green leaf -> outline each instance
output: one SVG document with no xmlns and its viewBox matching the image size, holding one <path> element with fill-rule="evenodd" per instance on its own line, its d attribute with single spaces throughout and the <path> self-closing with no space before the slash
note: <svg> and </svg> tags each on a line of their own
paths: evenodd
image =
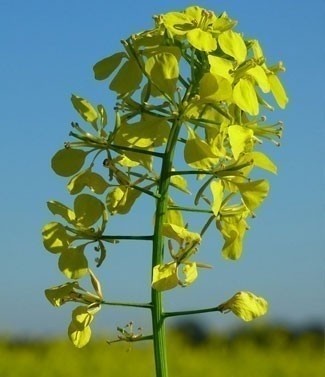
<svg viewBox="0 0 325 377">
<path fill-rule="evenodd" d="M 74 296 L 75 298 L 75 293 L 74 288 L 78 289 L 80 287 L 79 286 L 78 282 L 68 282 L 68 283 L 47 289 L 45 291 L 45 295 L 47 299 L 48 299 L 53 306 L 58 307 L 69 301 L 73 301 Z"/>
<path fill-rule="evenodd" d="M 237 125 L 233 125 L 228 127 L 228 130 L 229 140 L 234 158 L 236 160 L 238 159 L 241 153 L 251 151 L 254 145 L 253 142 L 253 137 L 254 135 L 253 130 L 246 127 L 241 126 Z"/>
<path fill-rule="evenodd" d="M 268 305 L 267 301 L 263 298 L 257 296 L 250 292 L 244 292 L 242 291 L 237 293 L 227 301 L 218 306 L 218 310 L 222 312 L 226 312 L 231 311 L 237 316 L 245 321 L 250 321 L 265 314 L 268 309 Z"/>
<path fill-rule="evenodd" d="M 209 72 L 205 73 L 200 81 L 199 94 L 200 98 L 200 102 L 206 103 L 207 102 L 212 102 L 210 103 L 218 102 L 231 99 L 232 93 L 232 87 L 229 81 L 221 76 Z"/>
<path fill-rule="evenodd" d="M 258 115 L 259 111 L 259 105 L 256 93 L 254 86 L 250 80 L 244 79 L 240 79 L 234 88 L 233 93 L 233 100 L 238 107 L 247 112 L 251 115 Z"/>
<path fill-rule="evenodd" d="M 188 31 L 186 35 L 187 38 L 189 43 L 195 48 L 201 51 L 207 52 L 211 52 L 217 49 L 217 42 L 216 40 L 211 33 L 203 30 L 199 28 L 195 28 L 193 29 Z"/>
<path fill-rule="evenodd" d="M 74 345 L 74 346 L 78 348 L 82 348 L 87 345 L 90 340 L 91 336 L 91 330 L 89 326 L 87 326 L 81 330 L 78 329 L 73 322 L 71 322 L 68 328 L 68 335 L 71 341 Z"/>
<path fill-rule="evenodd" d="M 271 91 L 276 101 L 280 108 L 285 108 L 288 102 L 288 98 L 284 88 L 281 82 L 278 77 L 274 74 L 270 74 L 268 77 L 271 88 Z"/>
<path fill-rule="evenodd" d="M 59 202 L 55 201 L 50 201 L 48 202 L 47 203 L 48 209 L 55 215 L 59 215 L 64 218 L 67 222 L 72 223 L 74 222 L 75 218 L 75 213 L 69 208 L 63 204 Z"/>
<path fill-rule="evenodd" d="M 80 193 L 86 186 L 93 192 L 97 194 L 103 194 L 109 185 L 102 176 L 98 174 L 87 169 L 87 170 L 81 172 L 74 176 L 68 183 L 67 187 L 69 191 L 72 195 Z"/>
<path fill-rule="evenodd" d="M 72 94 L 71 99 L 71 101 L 73 105 L 76 110 L 86 122 L 91 123 L 95 123 L 98 118 L 98 114 L 95 108 L 86 100 L 79 96 Z"/>
<path fill-rule="evenodd" d="M 274 174 L 277 174 L 277 166 L 272 162 L 268 156 L 261 152 L 258 151 L 254 151 L 250 153 L 250 154 L 254 162 L 254 165 L 258 167 L 268 171 Z"/>
<path fill-rule="evenodd" d="M 189 166 L 203 170 L 207 170 L 217 164 L 219 160 L 218 156 L 216 155 L 209 144 L 205 141 L 200 138 L 192 129 L 193 128 L 188 127 L 188 139 L 185 145 L 184 152 L 184 157 L 186 162 Z"/>
<path fill-rule="evenodd" d="M 141 82 L 142 78 L 142 72 L 137 63 L 134 59 L 130 59 L 126 62 L 125 62 L 111 82 L 110 89 L 120 94 L 123 94 L 135 91 L 139 86 Z"/>
<path fill-rule="evenodd" d="M 247 53 L 247 49 L 244 41 L 240 34 L 235 32 L 231 30 L 227 30 L 219 35 L 218 40 L 218 42 L 222 51 L 236 59 L 238 63 L 239 64 L 245 61 Z"/>
<path fill-rule="evenodd" d="M 109 77 L 120 64 L 122 60 L 127 55 L 123 52 L 119 52 L 109 57 L 107 57 L 101 60 L 95 64 L 93 68 L 95 77 L 95 79 L 99 80 L 103 80 Z"/>
<path fill-rule="evenodd" d="M 91 195 L 85 194 L 80 194 L 75 198 L 74 205 L 74 210 L 76 218 L 76 224 L 83 227 L 88 228 L 97 222 L 103 214 L 105 209 L 104 205 L 100 200 L 95 197 Z"/>
<path fill-rule="evenodd" d="M 246 206 L 252 211 L 262 204 L 262 203 L 267 196 L 269 191 L 269 185 L 268 181 L 264 180 L 258 180 L 245 183 L 235 183 L 239 190 Z"/>
<path fill-rule="evenodd" d="M 87 152 L 77 149 L 65 148 L 58 151 L 53 157 L 51 161 L 51 166 L 55 173 L 61 176 L 67 177 L 71 176 L 79 171 L 82 167 L 84 163 L 87 156 Z"/>
<path fill-rule="evenodd" d="M 59 259 L 58 264 L 60 271 L 64 273 L 64 275 L 70 279 L 79 279 L 88 274 L 88 263 L 87 259 L 84 254 L 85 245 L 81 245 L 77 247 L 72 247 L 62 252 Z"/>
<path fill-rule="evenodd" d="M 147 60 L 145 64 L 145 70 L 152 81 L 163 93 L 167 93 L 171 98 L 176 90 L 176 86 L 179 74 L 179 68 L 177 59 L 174 54 L 168 53 L 158 53 Z"/>
<path fill-rule="evenodd" d="M 160 265 L 156 265 L 153 269 L 153 271 L 152 288 L 158 291 L 162 291 L 169 290 L 174 288 L 178 285 L 177 266 L 176 262 L 169 262 L 171 263 Z"/>
<path fill-rule="evenodd" d="M 77 306 L 72 312 L 72 322 L 76 329 L 78 330 L 82 330 L 86 327 L 90 325 L 90 324 L 93 320 L 94 316 L 93 314 L 89 313 L 88 308 L 87 306 Z"/>
<path fill-rule="evenodd" d="M 50 222 L 44 226 L 42 230 L 43 242 L 45 248 L 49 251 L 53 253 L 59 253 L 67 249 L 74 238 L 68 235 L 64 226 L 60 223 L 54 222 Z"/>
<path fill-rule="evenodd" d="M 221 180 L 215 181 L 215 180 L 210 183 L 210 188 L 213 196 L 213 200 L 211 208 L 215 216 L 218 216 L 220 208 L 222 203 L 223 197 L 224 188 Z"/>
</svg>

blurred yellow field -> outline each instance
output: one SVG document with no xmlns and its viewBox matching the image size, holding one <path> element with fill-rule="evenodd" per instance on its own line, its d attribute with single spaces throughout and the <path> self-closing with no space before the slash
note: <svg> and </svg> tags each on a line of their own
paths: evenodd
<svg viewBox="0 0 325 377">
<path fill-rule="evenodd" d="M 264 331 L 246 333 L 240 332 L 227 339 L 216 335 L 207 339 L 191 338 L 180 332 L 168 333 L 170 377 L 206 377 L 317 377 L 323 375 L 324 367 L 324 357 L 321 332 L 306 332 L 299 335 L 288 332 L 284 330 L 270 329 Z M 0 346 L 0 377 L 6 377 L 100 377 L 104 376 L 129 377 L 154 377 L 154 367 L 153 354 L 149 343 L 135 344 L 130 348 L 126 343 L 108 345 L 104 339 L 91 342 L 86 348 L 79 350 L 73 347 L 68 340 L 59 340 L 31 342 L 1 341 Z"/>
</svg>

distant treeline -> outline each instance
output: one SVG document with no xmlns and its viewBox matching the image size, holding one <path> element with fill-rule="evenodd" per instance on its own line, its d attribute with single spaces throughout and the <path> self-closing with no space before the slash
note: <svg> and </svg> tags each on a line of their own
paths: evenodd
<svg viewBox="0 0 325 377">
<path fill-rule="evenodd" d="M 212 332 L 197 321 L 183 321 L 175 323 L 169 331 L 169 337 L 176 337 L 182 342 L 198 348 L 202 345 L 223 346 L 232 347 L 241 346 L 246 343 L 253 344 L 258 347 L 267 348 L 307 347 L 309 349 L 324 349 L 324 327 L 320 324 L 313 324 L 303 327 L 296 328 L 282 325 L 273 325 L 245 326 L 225 332 Z M 36 339 L 32 337 L 14 337 L 0 336 L 0 342 L 10 348 L 47 346 L 55 339 L 48 338 Z M 92 340 L 96 343 L 96 337 Z"/>
<path fill-rule="evenodd" d="M 196 321 L 186 321 L 177 323 L 174 327 L 172 331 L 179 334 L 185 341 L 190 342 L 193 346 L 205 343 L 218 343 L 226 344 L 230 346 L 245 342 L 249 343 L 253 343 L 262 347 L 284 347 L 301 345 L 319 349 L 320 347 L 324 348 L 324 327 L 320 324 L 312 324 L 297 328 L 281 325 L 266 325 L 242 327 L 225 332 L 212 332 Z"/>
</svg>

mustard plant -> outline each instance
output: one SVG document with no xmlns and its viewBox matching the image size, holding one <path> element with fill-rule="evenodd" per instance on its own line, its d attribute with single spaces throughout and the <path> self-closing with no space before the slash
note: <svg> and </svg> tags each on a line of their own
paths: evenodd
<svg viewBox="0 0 325 377">
<path fill-rule="evenodd" d="M 242 254 L 244 237 L 249 227 L 249 220 L 268 195 L 270 183 L 264 178 L 257 178 L 265 171 L 276 173 L 278 168 L 263 151 L 264 141 L 271 141 L 277 146 L 282 133 L 282 123 L 268 124 L 261 111 L 273 111 L 272 101 L 283 109 L 289 101 L 278 76 L 284 69 L 282 62 L 269 66 L 258 40 L 245 37 L 234 29 L 237 23 L 225 13 L 218 14 L 193 5 L 185 10 L 154 16 L 154 28 L 133 35 L 122 41 L 122 50 L 99 61 L 93 67 L 95 79 L 109 83 L 109 89 L 117 94 L 113 120 L 109 127 L 107 112 L 103 104 L 95 105 L 79 95 L 72 95 L 71 101 L 83 124 L 73 122 L 69 141 L 52 157 L 51 166 L 55 173 L 69 179 L 67 189 L 74 198 L 73 206 L 69 207 L 57 201 L 48 201 L 48 209 L 62 220 L 45 224 L 42 232 L 45 249 L 58 256 L 58 267 L 69 281 L 46 290 L 46 297 L 56 308 L 70 301 L 78 304 L 73 310 L 68 335 L 75 346 L 80 348 L 87 344 L 91 336 L 91 324 L 97 312 L 105 305 L 117 305 L 143 308 L 150 311 L 152 320 L 152 334 L 145 334 L 133 330 L 132 323 L 118 329 L 117 341 L 132 342 L 146 340 L 153 340 L 157 377 L 167 377 L 165 322 L 169 317 L 208 312 L 231 312 L 247 322 L 266 313 L 268 304 L 265 299 L 250 292 L 241 291 L 222 303 L 215 303 L 212 297 L 212 307 L 181 311 L 165 312 L 163 302 L 163 291 L 190 286 L 198 277 L 198 272 L 212 267 L 198 259 L 201 240 L 211 225 L 221 234 L 221 254 L 227 260 L 238 260 Z M 152 245 L 151 297 L 144 303 L 114 302 L 104 295 L 93 265 L 99 268 L 106 260 L 107 247 L 125 241 L 149 241 Z M 126 217 L 141 196 L 155 203 L 153 230 L 149 235 L 112 234 L 109 230 L 114 217 Z M 190 222 L 198 213 L 206 217 L 200 229 L 192 229 Z M 79 280 L 88 276 L 91 283 L 91 292 L 85 288 Z"/>
</svg>

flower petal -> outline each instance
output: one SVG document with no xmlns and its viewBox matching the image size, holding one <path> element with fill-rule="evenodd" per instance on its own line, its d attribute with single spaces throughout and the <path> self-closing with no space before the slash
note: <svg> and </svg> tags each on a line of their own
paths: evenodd
<svg viewBox="0 0 325 377">
<path fill-rule="evenodd" d="M 271 91 L 277 103 L 281 108 L 285 108 L 288 102 L 288 98 L 286 94 L 285 90 L 281 82 L 277 76 L 278 75 L 272 74 L 268 76 L 268 77 L 271 88 Z"/>
<path fill-rule="evenodd" d="M 82 330 L 79 330 L 73 322 L 71 322 L 68 329 L 68 335 L 73 344 L 78 348 L 81 348 L 88 344 L 90 340 L 91 336 L 91 330 L 89 326 L 84 327 Z"/>
<path fill-rule="evenodd" d="M 189 43 L 195 48 L 201 51 L 210 52 L 216 50 L 217 46 L 217 42 L 215 38 L 214 38 L 212 34 L 199 28 L 195 28 L 187 32 L 186 36 L 188 40 Z"/>
<path fill-rule="evenodd" d="M 228 127 L 228 130 L 229 140 L 234 158 L 236 160 L 237 160 L 240 154 L 244 152 L 250 151 L 253 147 L 253 143 L 252 139 L 254 134 L 252 130 L 246 127 L 241 126 L 237 125 L 233 125 Z"/>
<path fill-rule="evenodd" d="M 259 106 L 257 97 L 254 86 L 250 80 L 244 79 L 240 79 L 234 88 L 233 93 L 233 100 L 238 107 L 247 112 L 251 115 L 258 115 L 259 111 Z"/>
<path fill-rule="evenodd" d="M 156 265 L 153 269 L 153 273 L 152 288 L 156 289 L 158 291 L 171 290 L 169 289 L 175 288 L 178 284 L 177 270 L 177 266 L 176 262 L 169 262 L 171 263 L 160 265 Z"/>
<path fill-rule="evenodd" d="M 247 53 L 247 49 L 244 41 L 241 35 L 231 30 L 227 30 L 219 35 L 218 40 L 218 42 L 222 50 L 222 51 L 236 59 L 238 63 L 239 64 L 245 61 Z"/>
</svg>

